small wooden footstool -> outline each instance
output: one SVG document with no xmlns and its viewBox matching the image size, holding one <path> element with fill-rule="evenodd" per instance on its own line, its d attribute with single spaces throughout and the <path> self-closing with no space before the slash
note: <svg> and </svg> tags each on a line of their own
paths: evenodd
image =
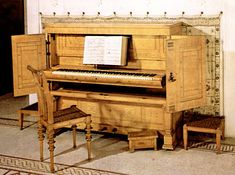
<svg viewBox="0 0 235 175">
<path fill-rule="evenodd" d="M 38 103 L 34 103 L 18 110 L 17 112 L 18 112 L 19 120 L 19 124 L 21 131 L 23 128 L 23 123 L 25 114 L 26 115 L 34 116 L 34 117 L 39 115 L 38 110 Z"/>
<path fill-rule="evenodd" d="M 224 138 L 224 117 L 209 117 L 211 118 L 201 119 L 203 120 L 189 122 L 183 125 L 183 135 L 184 145 L 184 149 L 187 149 L 188 135 L 188 131 L 200 132 L 205 133 L 211 133 L 216 134 L 216 141 L 217 149 L 217 153 L 220 153 L 221 141 L 221 137 Z"/>
<path fill-rule="evenodd" d="M 154 148 L 154 150 L 157 150 L 157 141 L 158 135 L 156 131 L 152 131 L 150 130 L 148 131 L 132 132 L 128 133 L 129 146 L 129 150 L 130 152 L 134 152 L 136 148 L 137 149 L 150 148 Z"/>
</svg>

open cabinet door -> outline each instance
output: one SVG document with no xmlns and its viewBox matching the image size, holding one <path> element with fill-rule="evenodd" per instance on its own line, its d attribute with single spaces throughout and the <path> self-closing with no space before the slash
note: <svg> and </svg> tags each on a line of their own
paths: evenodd
<svg viewBox="0 0 235 175">
<path fill-rule="evenodd" d="M 18 96 L 27 95 L 31 93 L 36 93 L 36 90 L 31 72 L 27 70 L 27 65 L 30 65 L 37 69 L 42 69 L 46 68 L 46 44 L 45 35 L 41 34 L 36 34 L 38 35 L 22 35 L 12 36 L 12 50 L 13 74 L 14 92 L 14 96 Z"/>
<path fill-rule="evenodd" d="M 172 112 L 182 111 L 185 110 L 205 105 L 206 101 L 205 95 L 206 91 L 205 80 L 206 73 L 205 46 L 205 36 L 176 36 L 171 39 L 167 41 L 167 68 L 166 72 L 167 76 L 166 86 L 167 90 L 167 111 Z"/>
</svg>

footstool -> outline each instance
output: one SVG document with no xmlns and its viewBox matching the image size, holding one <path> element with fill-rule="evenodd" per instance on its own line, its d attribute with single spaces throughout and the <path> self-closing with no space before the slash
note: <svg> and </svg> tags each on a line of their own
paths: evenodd
<svg viewBox="0 0 235 175">
<path fill-rule="evenodd" d="M 155 150 L 157 150 L 157 141 L 158 135 L 156 131 L 149 130 L 147 131 L 134 132 L 130 132 L 128 133 L 129 147 L 129 151 L 134 153 L 135 149 L 153 148 Z"/>
<path fill-rule="evenodd" d="M 188 131 L 199 132 L 205 133 L 209 133 L 216 134 L 216 141 L 217 149 L 217 153 L 220 153 L 221 141 L 221 137 L 224 138 L 224 117 L 211 117 L 197 121 L 187 122 L 189 123 L 184 124 L 183 129 L 183 135 L 184 145 L 184 149 L 187 149 L 188 135 Z"/>
</svg>

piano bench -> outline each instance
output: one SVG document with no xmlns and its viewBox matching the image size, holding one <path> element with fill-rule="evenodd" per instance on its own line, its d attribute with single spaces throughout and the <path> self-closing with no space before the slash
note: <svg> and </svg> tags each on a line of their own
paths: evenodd
<svg viewBox="0 0 235 175">
<path fill-rule="evenodd" d="M 157 150 L 157 141 L 158 135 L 156 131 L 150 130 L 146 130 L 148 131 L 133 132 L 129 132 L 128 134 L 129 146 L 129 151 L 134 153 L 135 149 L 153 148 L 155 150 Z"/>
<path fill-rule="evenodd" d="M 19 117 L 19 122 L 20 130 L 24 129 L 23 128 L 23 124 L 24 118 L 25 115 L 34 116 L 39 116 L 38 109 L 38 103 L 34 103 L 18 110 L 17 112 Z"/>
</svg>

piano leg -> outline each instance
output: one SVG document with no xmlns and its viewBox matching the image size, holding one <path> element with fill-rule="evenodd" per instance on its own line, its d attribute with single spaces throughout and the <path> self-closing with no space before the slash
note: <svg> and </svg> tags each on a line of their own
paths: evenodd
<svg viewBox="0 0 235 175">
<path fill-rule="evenodd" d="M 173 135 L 171 130 L 165 130 L 164 140 L 164 144 L 162 148 L 166 150 L 174 150 L 174 149 L 176 145 L 175 137 Z"/>
<path fill-rule="evenodd" d="M 169 113 L 165 112 L 164 116 L 165 124 L 164 122 L 165 127 L 164 136 L 164 140 L 163 149 L 170 150 L 174 150 L 174 149 L 177 144 L 177 131 L 176 133 L 177 127 L 181 127 L 179 125 L 182 118 L 182 112 L 173 113 Z"/>
</svg>

